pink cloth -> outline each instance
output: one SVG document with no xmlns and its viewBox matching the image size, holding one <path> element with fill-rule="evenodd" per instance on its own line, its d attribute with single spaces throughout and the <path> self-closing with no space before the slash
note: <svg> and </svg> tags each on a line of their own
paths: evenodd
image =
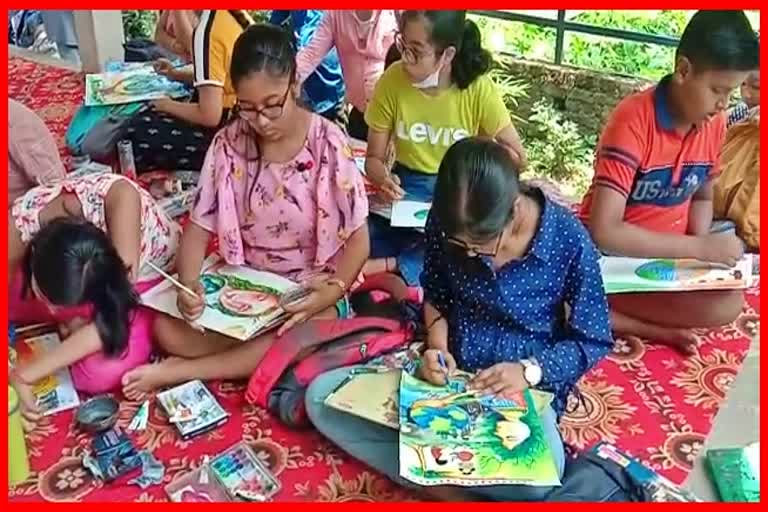
<svg viewBox="0 0 768 512">
<path fill-rule="evenodd" d="M 283 163 L 247 161 L 243 147 L 251 133 L 243 130 L 245 121 L 240 121 L 218 132 L 209 149 L 199 180 L 199 190 L 190 219 L 206 230 L 218 235 L 220 255 L 230 264 L 246 264 L 257 269 L 274 272 L 291 279 L 304 280 L 322 273 L 335 273 L 337 256 L 349 237 L 367 221 L 368 205 L 363 178 L 354 161 L 346 137 L 338 127 L 322 117 L 312 114 L 306 143 L 292 160 Z"/>
<path fill-rule="evenodd" d="M 391 10 L 374 10 L 370 23 L 360 23 L 355 16 L 354 10 L 325 10 L 322 20 L 309 44 L 300 51 L 297 57 L 297 71 L 300 82 L 304 81 L 317 67 L 330 50 L 335 46 L 337 50 L 345 84 L 347 99 L 359 111 L 364 112 L 373 92 L 376 83 L 383 73 L 386 54 L 393 42 L 398 28 L 395 12 Z"/>
<path fill-rule="evenodd" d="M 96 394 L 120 389 L 122 376 L 127 372 L 149 361 L 152 349 L 152 324 L 156 313 L 148 308 L 140 307 L 135 310 L 131 323 L 128 343 L 126 351 L 118 357 L 110 358 L 99 352 L 90 355 L 70 366 L 70 371 L 76 390 L 89 394 Z M 61 323 L 77 317 L 90 318 L 91 305 L 85 305 L 66 308 L 57 308 L 54 314 L 42 301 L 32 297 L 22 299 L 23 275 L 20 271 L 16 273 L 9 298 L 9 321 L 18 324 L 43 323 Z M 136 284 L 137 293 L 143 293 L 159 281 L 155 279 Z"/>
<path fill-rule="evenodd" d="M 60 158 L 57 146 L 52 135 L 41 118 L 31 110 L 22 104 L 9 98 L 8 103 L 8 190 L 9 204 L 32 187 L 43 184 L 48 184 L 58 179 L 64 178 L 66 173 Z"/>
</svg>

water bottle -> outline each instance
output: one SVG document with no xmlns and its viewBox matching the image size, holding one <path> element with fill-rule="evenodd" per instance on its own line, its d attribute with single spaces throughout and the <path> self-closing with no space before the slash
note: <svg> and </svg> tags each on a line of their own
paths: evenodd
<svg viewBox="0 0 768 512">
<path fill-rule="evenodd" d="M 121 174 L 133 180 L 137 179 L 132 142 L 129 140 L 122 140 L 117 144 Z"/>
</svg>

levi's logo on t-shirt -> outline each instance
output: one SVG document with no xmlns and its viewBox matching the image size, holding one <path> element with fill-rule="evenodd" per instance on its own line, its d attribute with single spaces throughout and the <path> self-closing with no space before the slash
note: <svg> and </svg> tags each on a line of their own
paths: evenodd
<svg viewBox="0 0 768 512">
<path fill-rule="evenodd" d="M 398 121 L 396 133 L 399 139 L 410 141 L 416 144 L 429 144 L 434 146 L 441 145 L 449 148 L 453 143 L 470 136 L 469 132 L 462 128 L 438 127 L 433 127 L 430 123 L 416 122 L 407 127 L 404 121 Z"/>
</svg>

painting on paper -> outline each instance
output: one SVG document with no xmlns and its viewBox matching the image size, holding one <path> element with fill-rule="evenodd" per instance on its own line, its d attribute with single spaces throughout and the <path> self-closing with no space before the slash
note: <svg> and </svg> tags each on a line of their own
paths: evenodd
<svg viewBox="0 0 768 512">
<path fill-rule="evenodd" d="M 242 266 L 229 265 L 220 261 L 205 265 L 200 279 L 205 292 L 205 309 L 198 322 L 201 326 L 239 340 L 246 340 L 276 326 L 284 319 L 286 313 L 278 306 L 283 293 L 297 286 L 294 282 L 271 273 L 258 271 Z M 142 301 L 147 306 L 175 317 L 182 318 L 177 306 L 177 290 L 174 285 L 167 281 L 163 281 L 142 295 Z"/>
<path fill-rule="evenodd" d="M 433 386 L 404 373 L 401 378 L 399 411 L 400 417 L 400 476 L 421 485 L 453 485 L 470 486 L 512 484 L 539 486 L 560 485 L 553 455 L 544 435 L 544 431 L 531 394 L 527 390 L 512 399 L 479 396 L 468 389 L 466 378 L 452 378 L 447 387 Z"/>
<path fill-rule="evenodd" d="M 728 289 L 742 289 L 752 285 L 752 255 L 745 255 L 734 267 L 704 262 L 692 259 L 648 259 L 606 256 L 601 257 L 600 264 L 605 290 L 607 294 L 661 291 L 682 291 Z"/>
<path fill-rule="evenodd" d="M 124 71 L 108 72 L 97 74 L 88 74 L 85 78 L 85 106 L 111 105 L 145 101 L 166 97 L 175 98 L 185 96 L 188 92 L 184 84 L 173 81 L 155 72 L 151 66 L 138 67 Z"/>
</svg>

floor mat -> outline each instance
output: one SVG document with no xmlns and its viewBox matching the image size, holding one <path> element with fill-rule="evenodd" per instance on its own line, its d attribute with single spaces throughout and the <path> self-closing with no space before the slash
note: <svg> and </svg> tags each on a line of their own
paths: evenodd
<svg viewBox="0 0 768 512">
<path fill-rule="evenodd" d="M 67 168 L 70 156 L 64 140 L 64 136 L 72 117 L 83 101 L 84 93 L 84 79 L 82 74 L 69 70 L 38 64 L 22 58 L 9 56 L 8 71 L 8 95 L 36 112 L 44 121 L 53 134 L 64 163 Z"/>
<path fill-rule="evenodd" d="M 582 399 L 560 425 L 567 443 L 580 450 L 602 439 L 613 442 L 679 484 L 684 480 L 711 427 L 712 421 L 748 350 L 751 335 L 759 324 L 759 287 L 747 292 L 747 307 L 736 323 L 714 331 L 697 331 L 701 345 L 697 355 L 686 359 L 666 347 L 646 346 L 637 339 L 619 340 L 613 353 L 580 382 Z M 211 386 L 232 416 L 224 427 L 187 443 L 179 440 L 174 430 L 153 411 L 148 430 L 135 436 L 138 444 L 152 450 L 166 466 L 165 483 L 199 465 L 204 455 L 217 453 L 243 439 L 249 442 L 278 475 L 284 488 L 276 499 L 283 501 L 388 501 L 414 498 L 372 471 L 341 453 L 313 431 L 290 431 L 265 412 L 244 403 L 242 386 L 218 382 Z M 29 441 L 34 474 L 31 480 L 8 491 L 12 501 L 164 501 L 162 485 L 144 490 L 122 483 L 106 485 L 93 481 L 78 461 L 89 440 L 74 428 L 71 412 L 47 418 L 30 436 Z M 19 58 L 9 59 L 9 95 L 39 112 L 60 142 L 70 117 L 82 100 L 82 78 L 79 74 L 38 65 Z M 125 401 L 121 406 L 121 425 L 128 425 L 139 404 Z"/>
</svg>

